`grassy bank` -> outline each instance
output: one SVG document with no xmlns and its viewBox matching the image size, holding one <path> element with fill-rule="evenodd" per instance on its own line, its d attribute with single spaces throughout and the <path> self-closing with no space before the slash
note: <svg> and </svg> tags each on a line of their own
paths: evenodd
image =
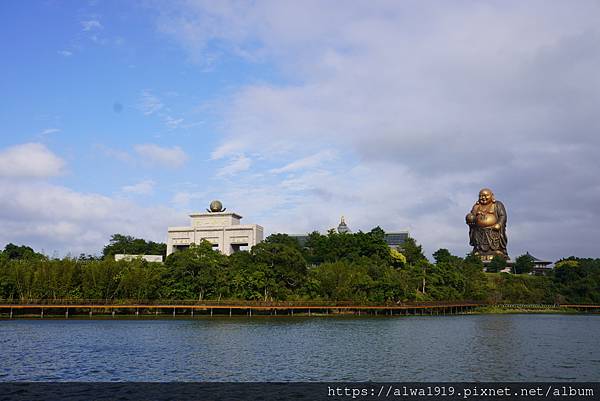
<svg viewBox="0 0 600 401">
<path fill-rule="evenodd" d="M 491 306 L 479 307 L 473 310 L 473 313 L 482 314 L 585 314 L 591 312 L 581 311 L 576 309 L 564 307 L 543 307 L 523 305 L 515 306 Z"/>
</svg>

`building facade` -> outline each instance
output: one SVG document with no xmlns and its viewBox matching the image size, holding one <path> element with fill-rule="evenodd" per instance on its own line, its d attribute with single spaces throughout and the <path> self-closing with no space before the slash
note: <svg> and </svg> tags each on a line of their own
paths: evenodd
<svg viewBox="0 0 600 401">
<path fill-rule="evenodd" d="M 199 244 L 204 240 L 212 244 L 213 249 L 217 250 L 226 255 L 229 255 L 237 251 L 249 249 L 263 240 L 263 227 L 256 224 L 240 224 L 241 216 L 232 212 L 227 212 L 220 206 L 220 202 L 214 200 L 210 208 L 206 213 L 194 213 L 190 214 L 190 226 L 180 227 L 169 227 L 167 239 L 167 256 L 179 250 L 188 248 L 191 244 Z M 214 206 L 216 201 L 218 205 Z"/>
<path fill-rule="evenodd" d="M 135 259 L 139 259 L 154 263 L 162 263 L 163 261 L 163 256 L 161 255 L 152 255 L 132 254 L 116 254 L 114 255 L 115 261 L 125 260 L 126 261 L 131 261 Z"/>
<path fill-rule="evenodd" d="M 543 275 L 547 274 L 553 270 L 552 262 L 544 260 L 542 260 L 532 255 L 528 252 L 526 252 L 526 255 L 530 257 L 533 263 L 533 270 L 531 274 L 539 275 Z"/>
</svg>

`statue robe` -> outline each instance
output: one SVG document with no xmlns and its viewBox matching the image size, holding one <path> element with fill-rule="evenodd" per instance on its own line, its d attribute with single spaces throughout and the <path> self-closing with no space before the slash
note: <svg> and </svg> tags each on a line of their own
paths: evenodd
<svg viewBox="0 0 600 401">
<path fill-rule="evenodd" d="M 507 219 L 506 212 L 504 205 L 499 201 L 495 201 L 494 206 L 494 212 L 497 222 L 500 226 L 500 231 L 496 230 L 491 227 L 480 227 L 476 224 L 469 224 L 470 229 L 469 230 L 470 244 L 474 247 L 473 252 L 477 252 L 481 255 L 493 255 L 500 252 L 508 258 L 507 249 L 506 223 Z M 472 213 L 476 212 L 474 206 Z"/>
</svg>

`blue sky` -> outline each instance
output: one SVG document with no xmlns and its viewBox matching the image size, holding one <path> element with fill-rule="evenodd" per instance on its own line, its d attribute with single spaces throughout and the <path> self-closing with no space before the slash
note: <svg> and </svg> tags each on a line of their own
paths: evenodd
<svg viewBox="0 0 600 401">
<path fill-rule="evenodd" d="M 0 27 L 2 94 L 0 98 L 0 243 L 28 244 L 47 253 L 98 253 L 114 232 L 165 241 L 167 226 L 187 224 L 187 213 L 204 210 L 213 198 L 244 216 L 244 222 L 263 224 L 267 233 L 323 231 L 336 225 L 343 214 L 352 230 L 368 230 L 377 225 L 388 231 L 407 230 L 431 253 L 444 246 L 460 256 L 469 251 L 465 214 L 469 211 L 481 187 L 491 187 L 509 210 L 509 251 L 513 257 L 528 251 L 540 258 L 555 259 L 571 255 L 598 256 L 599 225 L 593 224 L 600 199 L 599 163 L 600 37 L 598 2 L 444 2 L 350 1 L 342 9 L 327 1 L 288 2 L 284 1 L 56 1 L 0 2 Z"/>
<path fill-rule="evenodd" d="M 13 135 L 3 135 L 1 144 L 6 147 L 27 141 L 42 143 L 68 163 L 68 169 L 57 181 L 73 188 L 110 195 L 133 183 L 152 180 L 164 190 L 156 191 L 157 200 L 164 202 L 168 199 L 170 183 L 187 180 L 172 169 L 132 160 L 129 165 L 118 159 L 137 145 L 152 144 L 165 149 L 185 148 L 192 165 L 187 167 L 199 171 L 214 170 L 215 166 L 208 166 L 211 149 L 218 143 L 217 122 L 209 103 L 233 88 L 268 74 L 269 66 L 255 66 L 236 59 L 222 59 L 219 68 L 203 69 L 189 60 L 183 48 L 155 29 L 156 14 L 138 2 L 53 2 L 22 3 L 8 2 L 2 5 L 6 23 L 2 26 L 3 48 L 11 56 L 2 66 L 7 96 L 3 97 L 2 108 L 6 114 L 3 128 Z M 194 174 L 194 184 L 205 186 L 205 174 Z"/>
</svg>

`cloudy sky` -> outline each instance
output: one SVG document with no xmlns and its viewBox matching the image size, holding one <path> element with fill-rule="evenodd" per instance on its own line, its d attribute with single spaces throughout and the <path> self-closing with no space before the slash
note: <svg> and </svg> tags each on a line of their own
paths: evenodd
<svg viewBox="0 0 600 401">
<path fill-rule="evenodd" d="M 244 216 L 244 222 L 262 224 L 267 232 L 303 233 L 335 227 L 343 214 L 354 231 L 380 226 L 386 231 L 409 230 L 429 254 L 442 247 L 462 256 L 470 250 L 464 218 L 482 187 L 491 187 L 508 210 L 509 252 L 513 257 L 526 252 L 552 260 L 571 255 L 599 258 L 600 226 L 600 3 L 596 1 L 217 1 L 40 1 L 0 1 L 1 88 L 0 113 L 0 248 L 9 242 L 29 245 L 50 255 L 98 253 L 114 232 L 165 242 L 167 226 L 186 225 L 188 212 L 203 211 L 213 198 Z"/>
</svg>

